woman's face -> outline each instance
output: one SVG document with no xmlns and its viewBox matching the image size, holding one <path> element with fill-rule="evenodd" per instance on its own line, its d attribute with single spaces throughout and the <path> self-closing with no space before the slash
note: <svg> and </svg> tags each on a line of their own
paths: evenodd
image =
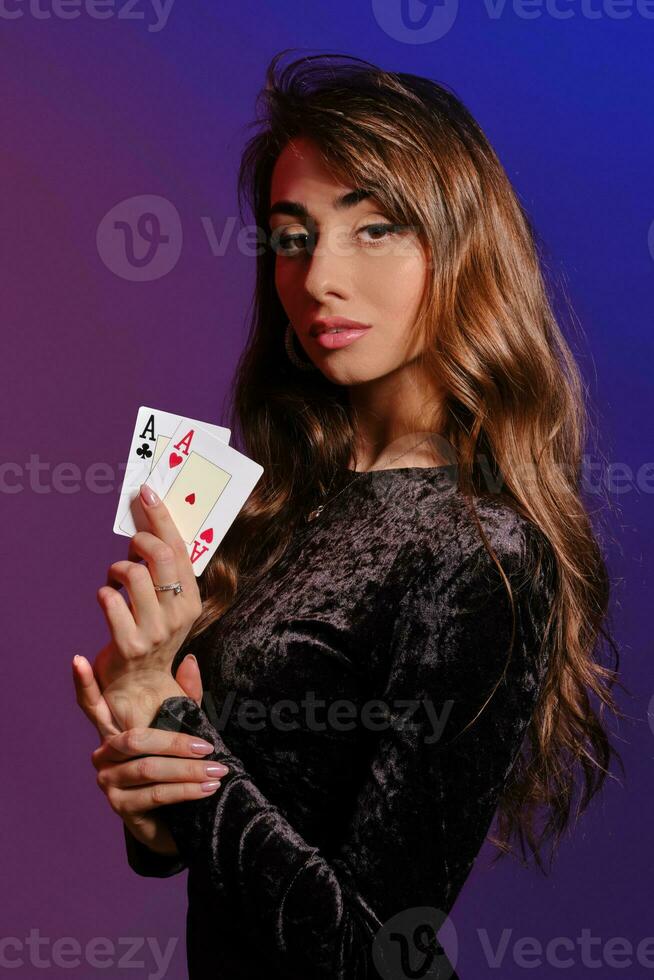
<svg viewBox="0 0 654 980">
<path fill-rule="evenodd" d="M 420 352 L 415 342 L 410 343 L 410 330 L 416 317 L 425 282 L 427 263 L 423 249 L 412 229 L 394 226 L 373 197 L 365 197 L 339 205 L 337 199 L 355 189 L 336 182 L 319 158 L 314 142 L 298 137 L 287 144 L 275 164 L 271 184 L 271 239 L 275 252 L 275 284 L 281 302 L 307 356 L 334 383 L 348 385 L 374 380 L 402 367 Z M 368 326 L 353 342 L 340 347 L 325 346 L 340 340 L 312 337 L 311 326 L 318 317 L 345 317 Z"/>
</svg>

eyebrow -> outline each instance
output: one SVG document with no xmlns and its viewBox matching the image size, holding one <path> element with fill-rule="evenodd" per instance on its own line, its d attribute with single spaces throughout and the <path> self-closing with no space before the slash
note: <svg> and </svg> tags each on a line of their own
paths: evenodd
<svg viewBox="0 0 654 980">
<path fill-rule="evenodd" d="M 279 200 L 270 208 L 269 217 L 277 213 L 281 213 L 293 216 L 302 220 L 310 215 L 305 204 L 298 202 L 287 200 Z M 373 195 L 371 190 L 363 188 L 358 188 L 332 200 L 332 206 L 337 210 L 341 210 L 354 207 L 361 201 Z"/>
</svg>

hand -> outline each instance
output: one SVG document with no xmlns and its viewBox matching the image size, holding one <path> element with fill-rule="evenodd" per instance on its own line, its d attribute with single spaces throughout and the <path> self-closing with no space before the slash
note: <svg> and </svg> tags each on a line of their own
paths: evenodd
<svg viewBox="0 0 654 980">
<path fill-rule="evenodd" d="M 168 855 L 179 853 L 175 842 L 162 819 L 156 815 L 156 808 L 172 803 L 203 798 L 216 792 L 220 785 L 220 780 L 229 770 L 225 765 L 211 761 L 205 763 L 197 757 L 212 751 L 213 747 L 197 753 L 191 746 L 199 740 L 193 736 L 147 728 L 135 728 L 109 737 L 91 754 L 92 762 L 97 771 L 97 784 L 105 794 L 113 811 L 118 814 L 134 836 L 152 850 Z"/>
<path fill-rule="evenodd" d="M 157 498 L 154 504 L 147 504 L 148 487 L 141 489 L 141 499 L 151 530 L 137 532 L 131 539 L 127 560 L 114 562 L 108 570 L 107 584 L 98 590 L 97 596 L 111 632 L 111 641 L 100 651 L 93 665 L 95 676 L 115 718 L 124 729 L 138 725 L 148 725 L 165 697 L 181 693 L 170 672 L 172 661 L 202 610 L 202 601 L 186 546 L 163 502 Z M 183 591 L 176 596 L 173 591 L 156 592 L 154 585 L 180 581 Z M 124 585 L 131 601 L 129 605 L 118 590 Z M 146 565 L 139 563 L 140 558 L 145 559 Z"/>
<path fill-rule="evenodd" d="M 178 853 L 175 842 L 162 818 L 153 812 L 152 807 L 182 799 L 195 798 L 199 783 L 215 777 L 207 776 L 204 763 L 157 758 L 157 754 L 181 756 L 185 759 L 197 760 L 198 755 L 212 752 L 208 742 L 205 753 L 192 752 L 193 737 L 151 729 L 131 729 L 122 733 L 116 725 L 108 705 L 99 689 L 90 663 L 82 656 L 73 661 L 73 672 L 78 704 L 101 735 L 103 743 L 92 755 L 92 761 L 98 772 L 96 781 L 134 837 L 157 853 L 173 855 Z M 188 695 L 200 706 L 202 701 L 202 683 L 197 661 L 190 654 L 181 662 L 175 678 Z M 154 755 L 138 759 L 141 765 L 159 766 L 158 781 L 139 786 L 140 797 L 129 782 L 135 772 L 126 768 L 130 750 L 139 756 L 145 747 Z M 180 771 L 180 766 L 191 767 L 192 779 L 187 771 Z"/>
</svg>

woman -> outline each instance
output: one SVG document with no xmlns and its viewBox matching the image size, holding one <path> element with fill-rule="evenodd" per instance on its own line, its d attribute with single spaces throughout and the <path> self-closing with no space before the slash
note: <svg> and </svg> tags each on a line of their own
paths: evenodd
<svg viewBox="0 0 654 980">
<path fill-rule="evenodd" d="M 98 596 L 113 638 L 91 666 L 79 658 L 75 672 L 79 703 L 105 738 L 93 756 L 100 786 L 124 822 L 130 864 L 140 874 L 166 876 L 188 867 L 187 952 L 191 978 L 400 976 L 439 957 L 440 976 L 453 975 L 433 933 L 454 903 L 497 811 L 499 856 L 510 851 L 512 838 L 543 867 L 540 851 L 549 839 L 555 847 L 568 823 L 577 763 L 586 782 L 580 813 L 603 783 L 613 750 L 589 695 L 618 712 L 610 693 L 617 674 L 597 659 L 600 633 L 617 653 L 605 626 L 609 595 L 606 567 L 579 494 L 580 463 L 586 419 L 578 371 L 548 302 L 532 230 L 502 167 L 476 122 L 454 94 L 428 79 L 384 71 L 355 58 L 305 57 L 281 69 L 279 54 L 269 68 L 259 128 L 244 152 L 238 183 L 267 239 L 258 257 L 253 327 L 237 375 L 231 428 L 241 427 L 246 451 L 265 472 L 198 584 L 184 546 L 162 502 L 146 506 L 151 529 L 133 537 L 127 561 L 114 563 Z M 199 762 L 191 745 L 203 739 L 209 752 Z M 180 580 L 183 594 L 154 589 Z"/>
</svg>

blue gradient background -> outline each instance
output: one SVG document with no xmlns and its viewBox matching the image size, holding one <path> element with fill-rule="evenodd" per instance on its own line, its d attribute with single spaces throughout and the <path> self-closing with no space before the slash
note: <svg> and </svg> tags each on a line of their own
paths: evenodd
<svg viewBox="0 0 654 980">
<path fill-rule="evenodd" d="M 596 409 L 600 458 L 621 476 L 608 495 L 590 497 L 615 584 L 613 626 L 622 654 L 623 679 L 635 697 L 617 695 L 628 719 L 610 723 L 627 768 L 627 782 L 611 781 L 563 847 L 549 879 L 505 861 L 489 871 L 486 847 L 451 914 L 459 937 L 458 968 L 462 979 L 560 976 L 552 961 L 527 970 L 512 953 L 514 942 L 531 936 L 543 945 L 562 935 L 575 945 L 569 976 L 654 976 L 654 940 L 650 945 L 650 966 L 635 961 L 635 947 L 654 932 L 651 914 L 653 736 L 647 714 L 653 686 L 651 627 L 652 469 L 651 411 L 652 315 L 654 193 L 652 155 L 654 22 L 632 5 L 591 4 L 599 16 L 584 15 L 581 3 L 559 4 L 574 16 L 526 18 L 508 3 L 497 17 L 482 2 L 467 2 L 444 37 L 427 43 L 405 43 L 382 29 L 371 3 L 190 4 L 177 0 L 163 29 L 154 32 L 152 7 L 142 0 L 134 9 L 143 19 L 111 19 L 39 17 L 26 5 L 0 3 L 3 375 L 3 478 L 4 607 L 3 936 L 25 941 L 33 929 L 51 941 L 40 953 L 50 961 L 55 939 L 106 937 L 115 945 L 115 960 L 127 951 L 120 937 L 179 938 L 167 978 L 185 976 L 186 874 L 167 880 L 139 878 L 126 865 L 121 825 L 97 787 L 90 757 L 98 738 L 75 704 L 69 661 L 77 651 L 93 659 L 108 635 L 95 595 L 111 562 L 126 556 L 127 541 L 111 531 L 133 421 L 139 404 L 154 405 L 217 423 L 245 332 L 254 279 L 254 259 L 237 246 L 238 216 L 234 179 L 269 57 L 282 48 L 360 55 L 386 68 L 427 75 L 451 85 L 483 125 L 546 245 L 549 272 L 562 283 L 581 327 L 571 339 Z M 131 282 L 113 273 L 100 259 L 95 236 L 102 217 L 120 201 L 140 194 L 160 195 L 175 204 L 183 226 L 183 249 L 174 270 L 155 281 Z M 4 955 L 24 961 L 14 977 L 123 975 L 118 965 L 103 971 L 82 957 L 80 966 L 36 968 L 27 951 L 11 947 Z M 97 493 L 81 480 L 67 491 L 52 476 L 58 463 L 74 464 L 84 474 L 99 461 L 116 473 Z M 213 255 L 201 219 L 213 220 L 218 237 L 230 216 L 237 221 L 224 255 Z M 632 965 L 619 971 L 601 951 L 616 936 L 633 944 Z M 484 953 L 484 935 L 496 947 L 506 929 L 509 943 L 501 968 L 492 969 Z M 601 941 L 592 948 L 600 969 L 585 965 L 577 939 L 585 928 Z M 154 962 L 147 947 L 136 952 L 130 977 L 154 976 Z M 30 460 L 43 466 L 39 484 L 27 469 Z M 399 2 L 387 0 L 385 14 L 398 18 Z"/>
</svg>

